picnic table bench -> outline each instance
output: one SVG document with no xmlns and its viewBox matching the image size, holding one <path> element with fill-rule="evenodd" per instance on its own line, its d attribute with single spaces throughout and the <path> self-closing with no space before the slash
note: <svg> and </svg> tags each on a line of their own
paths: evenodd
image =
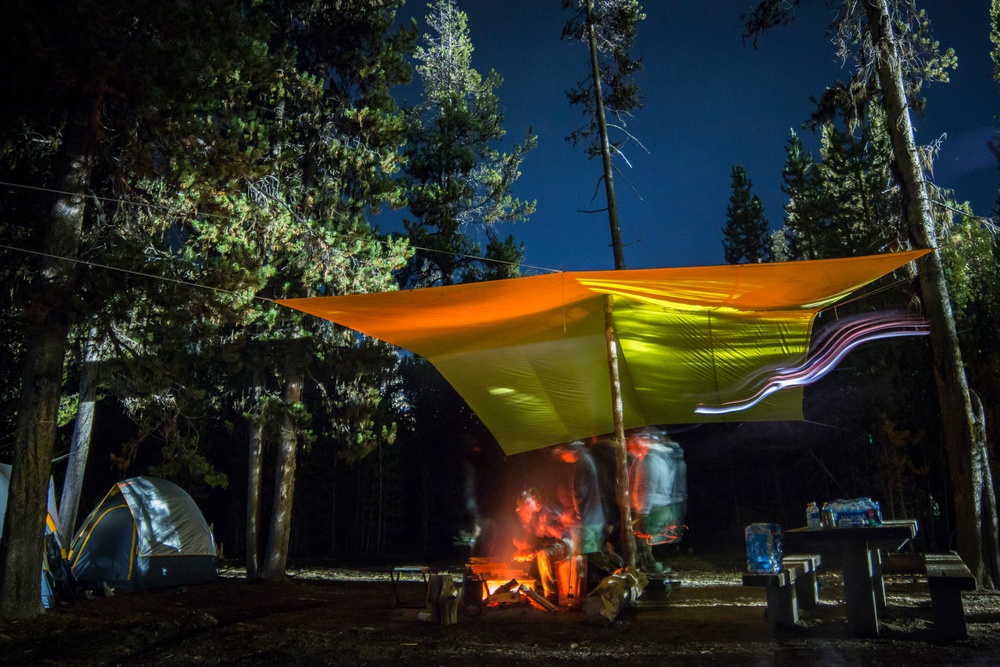
<svg viewBox="0 0 1000 667">
<path fill-rule="evenodd" d="M 964 639 L 968 637 L 968 631 L 963 601 L 961 595 L 962 591 L 973 591 L 977 589 L 977 580 L 956 552 L 947 553 L 899 554 L 888 555 L 883 561 L 882 568 L 884 574 L 913 574 L 926 576 L 929 588 L 932 610 L 932 631 L 935 636 L 942 639 Z"/>
<path fill-rule="evenodd" d="M 783 558 L 783 570 L 775 573 L 747 573 L 743 575 L 743 586 L 759 586 L 765 588 L 768 621 L 772 628 L 795 626 L 799 621 L 799 606 L 810 608 L 815 607 L 818 602 L 818 590 L 815 572 L 821 561 L 820 555 L 788 555 Z"/>
<path fill-rule="evenodd" d="M 391 568 L 390 575 L 394 597 L 394 603 L 396 607 L 422 608 L 428 604 L 430 599 L 430 576 L 437 573 L 432 567 L 421 565 L 405 565 Z M 408 576 L 419 575 L 421 584 L 419 597 L 405 599 L 402 595 L 401 584 Z"/>
<path fill-rule="evenodd" d="M 797 575 L 795 582 L 797 602 L 800 608 L 815 608 L 819 602 L 819 592 L 816 571 L 822 563 L 821 555 L 817 554 L 809 554 L 807 555 L 790 555 L 782 559 L 786 563 L 800 564 L 802 572 Z"/>
</svg>

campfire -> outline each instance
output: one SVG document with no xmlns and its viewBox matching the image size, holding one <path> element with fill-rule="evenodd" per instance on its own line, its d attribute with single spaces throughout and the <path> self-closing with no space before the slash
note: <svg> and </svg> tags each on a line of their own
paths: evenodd
<svg viewBox="0 0 1000 667">
<path fill-rule="evenodd" d="M 484 607 L 499 607 L 526 603 L 544 611 L 555 611 L 559 606 L 545 599 L 538 589 L 539 583 L 530 572 L 533 558 L 516 556 L 509 562 L 485 558 L 473 559 L 467 564 L 464 595 L 466 602 Z M 578 576 L 578 559 L 567 559 L 557 564 L 557 573 L 561 593 L 565 591 L 566 601 L 560 594 L 560 603 L 572 606 L 579 604 L 581 591 Z"/>
<path fill-rule="evenodd" d="M 465 596 L 467 602 L 477 603 L 484 607 L 498 607 L 528 603 L 547 611 L 554 611 L 557 607 L 536 592 L 537 580 L 529 574 L 530 561 L 516 561 L 509 562 L 486 559 L 473 559 L 466 565 Z"/>
</svg>

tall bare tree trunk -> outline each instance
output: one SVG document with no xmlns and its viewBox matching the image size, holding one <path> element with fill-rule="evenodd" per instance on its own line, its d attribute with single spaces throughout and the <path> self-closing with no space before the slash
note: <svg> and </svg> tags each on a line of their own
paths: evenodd
<svg viewBox="0 0 1000 667">
<path fill-rule="evenodd" d="M 249 442 L 246 523 L 247 542 L 246 547 L 246 579 L 255 580 L 261 576 L 259 535 L 261 516 L 261 505 L 263 443 L 265 423 L 265 415 L 259 413 L 263 394 L 263 378 L 260 370 L 255 369 L 253 376 L 253 384 L 252 391 L 255 404 L 252 418 Z"/>
<path fill-rule="evenodd" d="M 617 350 L 617 344 L 613 319 L 613 296 L 607 295 L 605 299 L 605 328 L 611 389 L 615 446 L 616 502 L 618 506 L 620 523 L 621 555 L 627 568 L 636 568 L 636 549 L 632 523 L 629 475 L 623 421 L 623 406 Z"/>
<path fill-rule="evenodd" d="M 67 546 L 74 536 L 86 467 L 92 435 L 97 388 L 100 366 L 100 344 L 97 338 L 97 329 L 92 327 L 85 344 L 83 369 L 81 375 L 78 396 L 78 407 L 59 507 L 59 535 Z"/>
<path fill-rule="evenodd" d="M 299 427 L 292 408 L 300 402 L 303 382 L 303 372 L 300 366 L 287 371 L 284 396 L 285 408 L 279 446 L 270 532 L 262 577 L 269 580 L 284 579 L 291 533 L 291 525 L 295 483 L 295 477 Z"/>
<path fill-rule="evenodd" d="M 590 50 L 597 120 L 600 135 L 601 151 L 611 237 L 616 269 L 626 269 L 625 265 L 614 184 L 612 160 L 602 90 L 597 47 L 596 33 L 593 21 L 593 0 L 587 0 L 586 7 L 586 21 Z"/>
<path fill-rule="evenodd" d="M 612 408 L 616 449 L 616 502 L 618 506 L 620 523 L 621 556 L 628 567 L 635 567 L 635 543 L 632 528 L 627 456 L 623 422 L 623 408 L 617 350 L 613 320 L 613 297 L 607 296 L 605 302 L 605 318 L 608 358 L 612 396 Z M 603 96 L 598 55 L 597 40 L 593 17 L 593 0 L 586 0 L 586 24 L 590 51 L 595 107 L 599 132 L 609 223 L 616 270 L 624 270 L 626 266 L 624 256 L 614 184 L 612 159 Z"/>
<path fill-rule="evenodd" d="M 40 261 L 25 312 L 25 343 L 12 471 L 2 540 L 0 544 L 0 616 L 7 620 L 30 618 L 42 613 L 40 577 L 48 489 L 62 383 L 62 374 L 70 322 L 69 312 L 76 274 L 76 264 L 58 257 L 76 258 L 79 251 L 85 208 L 85 197 L 95 161 L 91 126 L 86 122 L 96 115 L 94 104 L 80 100 L 72 107 L 67 131 L 64 167 L 44 244 L 45 256 Z"/>
<path fill-rule="evenodd" d="M 925 312 L 932 323 L 931 342 L 934 370 L 954 498 L 957 528 L 957 549 L 978 580 L 983 583 L 986 570 L 981 529 L 983 489 L 974 472 L 974 459 L 979 451 L 974 432 L 974 417 L 941 259 L 937 246 L 937 237 L 929 205 L 924 173 L 915 144 L 903 79 L 903 71 L 897 39 L 892 26 L 887 0 L 863 0 L 861 4 L 868 17 L 868 29 L 877 54 L 877 71 L 887 116 L 887 126 L 895 159 L 906 219 L 912 240 L 917 247 L 934 249 L 921 263 L 919 278 Z"/>
</svg>

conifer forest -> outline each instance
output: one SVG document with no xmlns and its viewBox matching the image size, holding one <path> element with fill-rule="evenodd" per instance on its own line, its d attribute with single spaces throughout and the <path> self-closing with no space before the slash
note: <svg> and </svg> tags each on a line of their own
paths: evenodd
<svg viewBox="0 0 1000 667">
<path fill-rule="evenodd" d="M 578 229 L 556 231 L 571 254 L 576 237 L 600 236 L 606 268 L 626 268 L 631 218 L 618 203 L 643 194 L 630 187 L 628 157 L 659 131 L 642 96 L 647 78 L 662 77 L 632 47 L 649 14 L 666 10 L 632 0 L 563 0 L 548 9 L 565 27 L 550 36 L 567 62 L 564 104 L 579 124 L 555 128 L 541 107 L 532 126 L 514 126 L 505 118 L 509 82 L 536 74 L 479 64 L 466 0 L 261 0 L 8 2 L 0 25 L 4 102 L 0 109 L 0 462 L 13 466 L 0 547 L 0 618 L 13 621 L 38 615 L 38 565 L 50 478 L 66 542 L 116 481 L 142 475 L 170 480 L 192 495 L 213 530 L 220 562 L 244 565 L 250 579 L 280 580 L 292 565 L 312 561 L 364 564 L 464 559 L 484 552 L 514 514 L 514 499 L 546 464 L 545 450 L 508 456 L 458 393 L 425 358 L 275 302 L 282 299 L 420 289 L 535 275 L 520 230 L 545 228 L 544 196 L 529 158 L 542 142 L 568 144 L 588 171 L 583 182 L 561 184 L 582 193 Z M 685 549 L 742 548 L 743 526 L 759 520 L 801 526 L 806 503 L 865 496 L 877 499 L 885 516 L 918 518 L 921 549 L 959 552 L 984 589 L 1000 585 L 996 492 L 1000 457 L 1000 210 L 973 210 L 968 194 L 935 184 L 936 146 L 908 129 L 925 107 L 946 103 L 948 76 L 962 68 L 951 45 L 938 43 L 920 0 L 836 0 L 815 48 L 847 65 L 822 90 L 792 91 L 813 101 L 812 113 L 774 142 L 786 155 L 779 174 L 752 173 L 737 150 L 721 178 L 732 186 L 713 220 L 685 220 L 686 234 L 707 238 L 720 264 L 809 261 L 928 248 L 926 259 L 888 275 L 819 316 L 817 332 L 853 316 L 898 311 L 928 319 L 931 336 L 861 345 L 803 393 L 803 421 L 660 425 L 685 449 L 688 482 Z M 747 52 L 790 29 L 809 1 L 756 0 L 726 19 Z M 992 37 L 993 101 L 1000 83 L 1000 0 L 980 10 Z M 755 184 L 780 178 L 783 206 L 765 210 Z"/>
</svg>

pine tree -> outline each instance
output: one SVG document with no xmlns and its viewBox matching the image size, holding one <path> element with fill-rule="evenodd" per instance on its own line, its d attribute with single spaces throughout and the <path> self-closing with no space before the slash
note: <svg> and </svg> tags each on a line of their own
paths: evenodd
<svg viewBox="0 0 1000 667">
<path fill-rule="evenodd" d="M 786 159 L 782 174 L 783 183 L 782 190 L 790 198 L 785 206 L 784 231 L 787 242 L 789 258 L 794 260 L 815 259 L 834 256 L 830 250 L 831 232 L 830 210 L 832 202 L 825 189 L 819 166 L 800 140 L 796 132 L 792 130 L 786 146 Z"/>
<path fill-rule="evenodd" d="M 107 246 L 142 245 L 132 234 L 137 228 L 117 228 L 117 212 L 111 202 L 127 197 L 142 200 L 146 193 L 135 175 L 151 176 L 191 196 L 226 188 L 233 173 L 248 167 L 256 156 L 242 149 L 221 155 L 226 143 L 216 129 L 238 114 L 246 84 L 234 86 L 232 62 L 249 65 L 259 51 L 260 27 L 242 7 L 212 0 L 180 8 L 170 4 L 144 2 L 119 5 L 89 1 L 41 6 L 18 0 L 8 4 L 0 40 L 5 64 L 2 82 L 12 101 L 0 110 L 0 142 L 5 170 L 18 176 L 13 181 L 39 189 L 12 208 L 25 214 L 4 219 L 5 228 L 32 250 L 44 252 L 47 258 L 32 266 L 21 261 L 14 308 L 25 334 L 19 357 L 21 388 L 5 539 L 0 544 L 1 612 L 5 618 L 25 618 L 40 612 L 38 557 L 41 550 L 45 505 L 69 337 L 77 318 L 78 297 L 89 288 L 91 275 L 69 259 L 102 259 Z M 215 166 L 215 173 L 190 169 L 184 174 L 174 170 L 177 161 Z M 110 312 L 125 286 L 102 292 Z M 139 230 L 147 240 L 165 228 L 163 215 L 159 227 Z M 206 108 L 223 97 L 229 105 L 216 105 L 210 121 Z M 32 275 L 30 286 L 22 278 Z"/>
<path fill-rule="evenodd" d="M 354 359 L 362 343 L 346 332 L 255 299 L 389 289 L 406 255 L 405 242 L 384 243 L 370 228 L 366 217 L 383 205 L 400 205 L 403 197 L 395 176 L 406 127 L 389 90 L 410 78 L 406 59 L 416 35 L 392 29 L 397 3 L 383 3 L 377 11 L 365 0 L 319 5 L 310 2 L 237 4 L 210 0 L 190 8 L 159 4 L 109 8 L 106 3 L 76 3 L 55 21 L 49 9 L 17 2 L 4 28 L 7 90 L 17 91 L 18 103 L 3 108 L 3 169 L 16 170 L 20 181 L 43 186 L 71 178 L 55 208 L 73 214 L 50 254 L 76 256 L 160 276 L 172 282 L 82 269 L 48 293 L 61 304 L 42 320 L 44 351 L 21 351 L 23 364 L 44 361 L 45 386 L 31 381 L 21 400 L 33 400 L 19 416 L 43 427 L 26 431 L 15 455 L 15 496 L 44 499 L 68 332 L 74 324 L 68 291 L 86 314 L 75 325 L 87 332 L 94 320 L 118 357 L 107 359 L 119 384 L 113 388 L 136 421 L 139 434 L 119 455 L 120 466 L 131 469 L 141 448 L 161 445 L 156 470 L 182 481 L 219 482 L 202 433 L 209 413 L 235 418 L 232 403 L 241 392 L 236 379 L 260 371 L 257 400 L 244 411 L 261 416 L 261 438 L 275 439 L 276 426 L 284 425 L 284 468 L 294 470 L 296 449 L 308 443 L 313 412 L 340 427 L 332 445 L 361 456 L 389 435 L 373 422 L 373 373 L 348 379 L 330 373 L 328 384 L 303 381 L 306 366 L 318 359 Z M 3 560 L 4 616 L 31 616 L 39 610 L 38 569 L 44 503 L 18 502 L 6 517 L 14 545 Z M 40 239 L 57 218 L 46 213 L 52 201 L 31 203 L 31 214 L 2 220 L 15 238 Z M 282 481 L 271 571 L 281 577 L 293 497 L 287 475 Z M 24 136 L 48 137 L 43 150 L 30 154 Z M 58 140 L 67 117 L 75 118 L 72 143 Z M 365 354 L 364 359 L 381 368 L 395 357 Z M 25 300 L 20 293 L 11 312 L 21 319 Z M 24 197 L 9 210 L 27 210 Z M 106 203 L 123 198 L 142 205 Z M 195 283 L 218 287 L 217 291 L 194 288 Z M 53 42 L 62 48 L 33 48 Z"/>
<path fill-rule="evenodd" d="M 991 58 L 994 64 L 994 80 L 1000 83 L 1000 0 L 991 0 L 990 17 L 990 40 L 995 45 L 991 53 Z"/>
<path fill-rule="evenodd" d="M 768 223 L 763 214 L 763 205 L 758 196 L 752 193 L 752 183 L 747 176 L 744 167 L 738 164 L 732 168 L 732 193 L 727 210 L 727 224 L 722 230 L 724 234 L 723 247 L 726 261 L 731 264 L 770 262 L 773 257 Z"/>
<path fill-rule="evenodd" d="M 423 102 L 410 111 L 411 122 L 406 153 L 407 161 L 403 180 L 408 193 L 408 206 L 413 218 L 403 221 L 410 241 L 418 249 L 402 277 L 406 287 L 451 283 L 475 278 L 481 248 L 470 237 L 470 231 L 480 230 L 494 234 L 494 225 L 523 221 L 535 210 L 535 202 L 516 199 L 512 193 L 525 154 L 534 147 L 537 140 L 529 128 L 521 145 L 515 145 L 510 153 L 503 153 L 496 148 L 505 136 L 504 119 L 496 92 L 503 81 L 493 69 L 484 79 L 471 65 L 473 48 L 468 32 L 466 16 L 452 0 L 436 0 L 426 19 L 431 32 L 423 36 L 424 45 L 416 49 L 417 71 L 423 85 Z"/>
<path fill-rule="evenodd" d="M 563 9 L 571 9 L 574 15 L 564 26 L 561 37 L 584 42 L 589 48 L 589 73 L 567 92 L 570 103 L 583 107 L 586 123 L 566 138 L 574 144 L 585 143 L 589 158 L 600 154 L 615 270 L 626 269 L 614 182 L 612 154 L 623 156 L 624 141 L 612 141 L 609 136 L 610 129 L 615 129 L 629 139 L 633 138 L 626 129 L 626 118 L 643 104 L 640 90 L 632 78 L 642 67 L 641 61 L 633 58 L 630 52 L 637 33 L 638 23 L 646 18 L 636 0 L 608 0 L 598 3 L 593 0 L 563 0 Z M 620 380 L 616 349 L 609 343 L 607 348 L 616 452 L 615 458 L 616 494 L 621 530 L 620 546 L 625 564 L 630 567 L 635 566 L 635 542 L 631 530 L 631 508 L 628 499 L 628 475 L 625 445 Z M 612 296 L 607 296 L 605 303 L 605 328 L 608 341 L 613 340 Z"/>
<path fill-rule="evenodd" d="M 613 175 L 613 156 L 624 156 L 625 145 L 635 139 L 626 128 L 633 111 L 642 108 L 644 104 L 641 92 L 633 78 L 642 68 L 642 60 L 631 57 L 631 51 L 640 22 L 646 18 L 637 0 L 607 0 L 597 3 L 592 0 L 563 0 L 563 9 L 572 9 L 573 15 L 563 28 L 562 37 L 580 41 L 588 45 L 590 58 L 588 74 L 566 93 L 572 105 L 577 105 L 582 109 L 587 122 L 566 137 L 575 146 L 582 143 L 589 158 L 601 156 L 612 246 L 616 269 L 625 269 L 625 264 Z M 610 132 L 613 128 L 621 139 L 611 139 Z"/>
<path fill-rule="evenodd" d="M 920 263 L 919 280 L 923 308 L 932 323 L 931 345 L 943 434 L 955 500 L 957 546 L 960 554 L 983 585 L 1000 583 L 1000 546 L 997 534 L 997 512 L 981 415 L 970 393 L 958 338 L 928 190 L 929 169 L 915 142 L 910 109 L 919 111 L 924 107 L 918 91 L 925 80 L 947 81 L 949 69 L 956 64 L 953 51 L 940 52 L 939 44 L 929 37 L 929 20 L 913 3 L 900 0 L 869 0 L 860 3 L 846 2 L 834 26 L 839 55 L 858 63 L 850 90 L 876 97 L 886 113 L 885 127 L 893 150 L 893 179 L 900 191 L 900 212 L 912 246 L 932 250 Z M 755 40 L 769 28 L 792 21 L 791 9 L 802 1 L 765 0 L 743 17 L 747 35 Z"/>
<path fill-rule="evenodd" d="M 782 190 L 790 197 L 786 205 L 785 227 L 793 257 L 800 259 L 834 258 L 878 253 L 885 249 L 906 246 L 906 237 L 899 212 L 899 192 L 893 189 L 887 190 L 884 185 L 891 180 L 891 151 L 885 126 L 885 114 L 877 104 L 870 103 L 860 109 L 850 105 L 834 105 L 825 100 L 819 102 L 811 124 L 820 134 L 820 160 L 816 161 L 793 131 L 787 146 Z"/>
<path fill-rule="evenodd" d="M 394 272 L 403 266 L 407 253 L 404 243 L 383 243 L 369 226 L 368 217 L 382 206 L 402 204 L 402 188 L 396 178 L 406 127 L 390 91 L 410 78 L 406 58 L 416 37 L 410 30 L 392 28 L 400 2 L 385 2 L 376 10 L 365 0 L 354 0 L 331 6 L 305 3 L 275 7 L 276 57 L 282 58 L 283 82 L 260 106 L 280 110 L 268 136 L 270 153 L 275 156 L 267 175 L 255 182 L 246 228 L 227 228 L 231 245 L 245 248 L 260 282 L 256 293 L 269 298 L 378 291 L 395 288 Z M 298 452 L 314 443 L 316 430 L 328 434 L 326 446 L 335 446 L 344 458 L 363 457 L 392 435 L 374 423 L 379 373 L 392 356 L 368 354 L 368 346 L 340 327 L 269 304 L 243 312 L 235 334 L 245 343 L 248 369 L 263 368 L 255 383 L 259 401 L 250 412 L 253 424 L 264 421 L 262 436 L 276 434 L 277 464 L 268 540 L 259 575 L 271 579 L 283 578 L 290 543 Z M 309 369 L 331 362 L 336 370 L 313 374 Z M 200 233 L 199 243 L 212 243 L 212 237 Z M 249 478 L 258 479 L 258 471 L 250 469 Z M 248 525 L 257 518 L 248 513 Z"/>
<path fill-rule="evenodd" d="M 885 113 L 877 104 L 871 103 L 860 109 L 841 109 L 837 115 L 822 125 L 819 174 L 828 204 L 830 226 L 825 237 L 825 247 L 829 258 L 879 253 L 888 248 L 906 247 L 906 232 L 902 229 L 898 190 L 886 191 L 885 184 L 891 181 L 891 151 L 885 126 Z"/>
</svg>

